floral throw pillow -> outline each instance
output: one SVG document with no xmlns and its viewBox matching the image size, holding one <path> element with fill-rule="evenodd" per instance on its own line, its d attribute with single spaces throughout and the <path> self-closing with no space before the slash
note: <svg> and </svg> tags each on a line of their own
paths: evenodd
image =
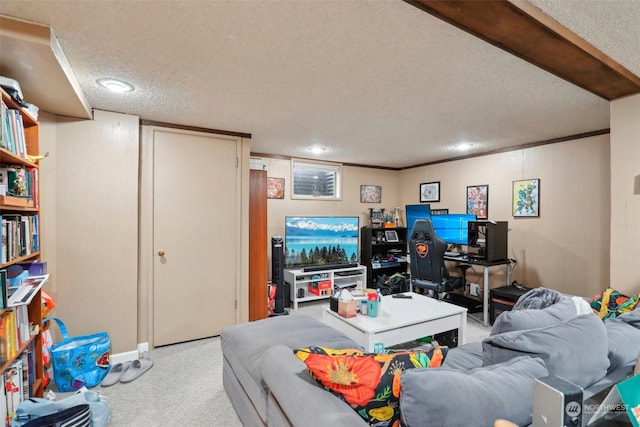
<svg viewBox="0 0 640 427">
<path fill-rule="evenodd" d="M 346 402 L 370 424 L 380 427 L 396 427 L 400 425 L 400 414 L 399 403 L 401 374 L 407 369 L 440 367 L 449 349 L 443 345 L 430 350 L 408 351 L 384 354 L 363 353 L 355 349 L 337 350 L 311 346 L 312 347 L 293 351 L 306 365 L 312 377 L 326 389 Z"/>
</svg>

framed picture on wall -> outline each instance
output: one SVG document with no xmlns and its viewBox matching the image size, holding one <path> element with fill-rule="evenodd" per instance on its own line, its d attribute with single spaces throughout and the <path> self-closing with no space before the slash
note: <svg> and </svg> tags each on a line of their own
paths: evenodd
<svg viewBox="0 0 640 427">
<path fill-rule="evenodd" d="M 284 191 L 285 179 L 283 178 L 277 178 L 267 177 L 267 198 L 272 199 L 284 199 Z"/>
<path fill-rule="evenodd" d="M 381 203 L 381 186 L 373 185 L 360 185 L 360 203 Z"/>
<path fill-rule="evenodd" d="M 513 181 L 512 198 L 513 217 L 539 217 L 539 201 L 540 179 L 527 179 L 525 180 L 521 180 Z"/>
<path fill-rule="evenodd" d="M 476 185 L 474 186 L 467 186 L 466 204 L 467 208 L 467 214 L 476 215 L 477 219 L 488 219 L 488 185 Z"/>
<path fill-rule="evenodd" d="M 440 202 L 440 181 L 437 182 L 421 183 L 419 188 L 420 192 L 420 202 Z"/>
</svg>

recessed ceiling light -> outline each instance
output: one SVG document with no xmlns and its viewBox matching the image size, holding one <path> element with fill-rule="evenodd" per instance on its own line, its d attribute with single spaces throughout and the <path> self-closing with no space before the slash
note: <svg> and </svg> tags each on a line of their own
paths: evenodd
<svg viewBox="0 0 640 427">
<path fill-rule="evenodd" d="M 465 143 L 461 143 L 454 146 L 455 149 L 462 151 L 468 150 L 474 147 L 476 145 L 472 143 L 463 142 Z"/>
<path fill-rule="evenodd" d="M 326 148 L 318 146 L 314 146 L 309 148 L 309 151 L 314 154 L 320 154 L 325 152 L 326 150 Z"/>
<path fill-rule="evenodd" d="M 108 78 L 98 79 L 97 82 L 99 85 L 113 92 L 118 93 L 130 92 L 134 90 L 134 87 L 130 84 L 119 80 Z"/>
</svg>

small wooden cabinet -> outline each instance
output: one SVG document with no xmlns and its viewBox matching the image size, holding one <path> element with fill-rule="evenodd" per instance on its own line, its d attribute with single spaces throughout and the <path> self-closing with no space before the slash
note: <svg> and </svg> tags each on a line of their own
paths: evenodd
<svg viewBox="0 0 640 427">
<path fill-rule="evenodd" d="M 361 264 L 367 267 L 368 287 L 374 288 L 378 276 L 385 275 L 388 277 L 396 273 L 406 273 L 408 269 L 407 252 L 407 228 L 403 227 L 388 228 L 365 226 L 360 230 L 360 239 L 361 243 L 360 252 Z"/>
</svg>

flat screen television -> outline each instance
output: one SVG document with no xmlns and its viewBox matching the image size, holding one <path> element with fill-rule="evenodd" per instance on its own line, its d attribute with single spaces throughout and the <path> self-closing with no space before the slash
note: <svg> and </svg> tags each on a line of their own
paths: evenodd
<svg viewBox="0 0 640 427">
<path fill-rule="evenodd" d="M 431 219 L 430 204 L 420 204 L 418 205 L 405 205 L 405 212 L 407 220 L 407 230 L 410 234 L 414 224 L 417 219 Z"/>
<path fill-rule="evenodd" d="M 308 216 L 300 217 L 286 216 L 285 222 L 284 268 L 296 268 L 314 265 L 328 264 L 333 266 L 358 262 L 359 234 L 359 216 Z"/>
<path fill-rule="evenodd" d="M 476 221 L 476 216 L 468 214 L 447 214 L 443 215 L 435 215 L 431 217 L 434 229 L 437 235 L 449 244 L 453 244 L 468 245 L 468 225 L 469 221 Z"/>
</svg>

